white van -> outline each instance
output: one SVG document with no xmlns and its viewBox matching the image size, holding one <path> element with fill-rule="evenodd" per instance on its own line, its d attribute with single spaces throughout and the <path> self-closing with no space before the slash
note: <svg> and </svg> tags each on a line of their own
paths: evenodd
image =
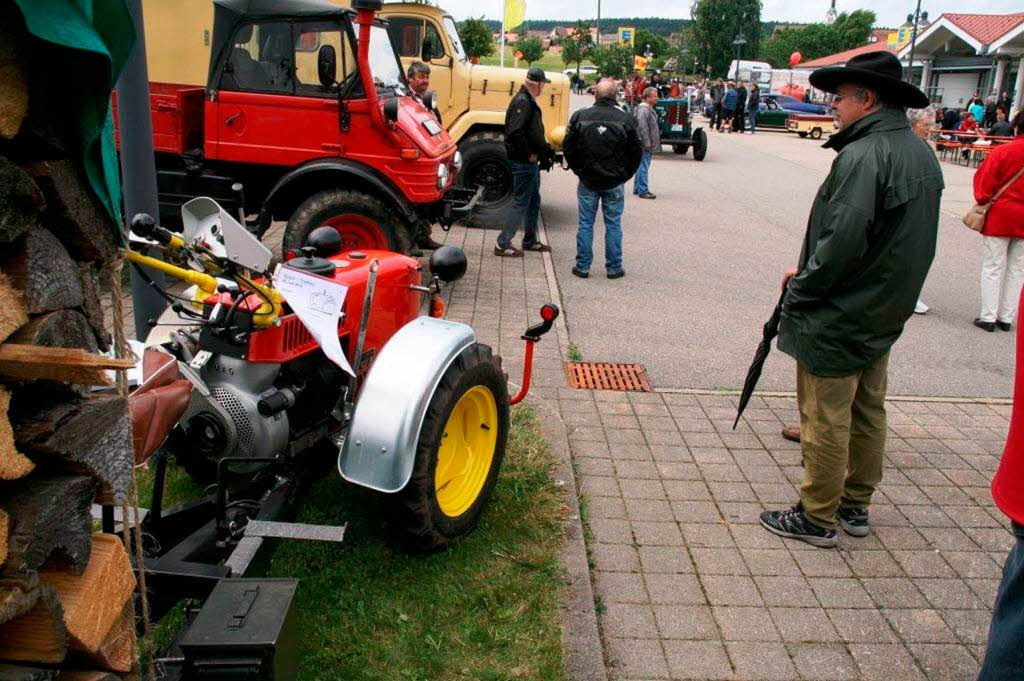
<svg viewBox="0 0 1024 681">
<path fill-rule="evenodd" d="M 585 66 L 580 66 L 579 71 L 580 75 L 584 77 L 588 75 L 593 75 L 597 73 L 597 68 L 594 66 L 587 66 L 583 65 Z M 571 77 L 576 72 L 576 68 L 568 68 L 563 71 L 563 75 Z"/>
<path fill-rule="evenodd" d="M 750 79 L 753 70 L 766 71 L 770 71 L 772 67 L 769 63 L 760 61 L 736 60 L 732 60 L 728 71 L 727 78 L 734 81 L 739 80 L 747 83 Z M 738 65 L 739 76 L 737 80 L 737 66 Z"/>
</svg>

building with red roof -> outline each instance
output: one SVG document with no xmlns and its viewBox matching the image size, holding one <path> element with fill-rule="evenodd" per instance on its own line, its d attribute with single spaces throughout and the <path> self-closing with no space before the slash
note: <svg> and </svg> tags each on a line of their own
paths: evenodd
<svg viewBox="0 0 1024 681">
<path fill-rule="evenodd" d="M 1024 12 L 1006 14 L 944 13 L 917 36 L 916 44 L 902 46 L 897 55 L 906 65 L 912 49 L 915 68 L 920 63 L 920 82 L 933 101 L 941 106 L 963 108 L 976 96 L 985 99 L 990 96 L 999 98 L 1004 91 L 1012 95 L 1012 109 L 1019 110 L 1024 99 L 1024 67 L 1021 62 L 1024 51 Z"/>
</svg>

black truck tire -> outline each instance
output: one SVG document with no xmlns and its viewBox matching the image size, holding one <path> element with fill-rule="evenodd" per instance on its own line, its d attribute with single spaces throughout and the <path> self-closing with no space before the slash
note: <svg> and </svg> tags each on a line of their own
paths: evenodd
<svg viewBox="0 0 1024 681">
<path fill-rule="evenodd" d="M 331 189 L 314 194 L 301 203 L 292 215 L 285 229 L 282 244 L 283 252 L 301 248 L 312 231 L 321 226 L 334 226 L 342 235 L 343 250 L 356 250 L 379 249 L 408 254 L 412 246 L 411 227 L 401 220 L 387 204 L 375 196 L 354 190 Z"/>
<path fill-rule="evenodd" d="M 504 142 L 504 136 L 502 132 L 489 131 L 475 133 L 467 136 L 459 142 L 458 147 L 462 155 L 463 167 L 457 179 L 457 184 L 462 187 L 473 189 L 482 184 L 485 189 L 473 211 L 463 222 L 469 226 L 491 228 L 503 226 L 506 213 L 512 201 L 514 186 L 512 171 L 508 163 Z"/>
<path fill-rule="evenodd" d="M 702 128 L 699 128 L 694 131 L 692 136 L 693 142 L 693 158 L 697 161 L 703 161 L 706 155 L 708 142 L 706 134 Z"/>
<path fill-rule="evenodd" d="M 816 140 L 820 139 L 822 136 L 822 128 L 816 127 L 811 130 L 809 135 L 811 139 Z"/>
<path fill-rule="evenodd" d="M 496 357 L 489 346 L 475 343 L 464 350 L 446 371 L 432 396 L 422 424 L 411 479 L 401 491 L 384 497 L 391 528 L 399 543 L 408 551 L 418 553 L 443 549 L 475 527 L 495 485 L 503 459 L 509 427 L 509 399 L 500 357 Z M 438 486 L 439 480 L 455 469 L 460 470 Z"/>
</svg>

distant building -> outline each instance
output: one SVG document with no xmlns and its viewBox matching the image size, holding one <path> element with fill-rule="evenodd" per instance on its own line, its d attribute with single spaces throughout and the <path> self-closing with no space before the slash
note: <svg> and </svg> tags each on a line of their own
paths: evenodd
<svg viewBox="0 0 1024 681">
<path fill-rule="evenodd" d="M 910 59 L 912 31 L 904 40 L 892 41 L 890 29 L 874 28 L 867 44 L 800 64 L 797 69 L 814 69 L 829 66 L 842 66 L 854 56 L 884 50 L 896 54 L 905 68 L 912 69 L 914 80 L 928 95 L 931 101 L 939 106 L 964 108 L 973 97 L 997 96 L 1005 90 L 1012 95 L 1013 109 L 1018 111 L 1024 101 L 1024 12 L 1007 14 L 975 14 L 945 13 L 928 25 L 919 24 L 912 65 Z"/>
<path fill-rule="evenodd" d="M 825 24 L 833 24 L 837 17 L 836 0 L 831 0 L 831 5 L 825 16 Z"/>
<path fill-rule="evenodd" d="M 1012 95 L 1013 109 L 1019 110 L 1024 102 L 1024 11 L 1010 14 L 977 14 L 943 13 L 923 31 L 919 29 L 914 49 L 914 71 L 933 102 L 945 106 L 963 107 L 974 96 L 985 97 L 1007 91 Z M 910 57 L 911 45 L 907 44 L 897 53 L 906 68 Z"/>
</svg>

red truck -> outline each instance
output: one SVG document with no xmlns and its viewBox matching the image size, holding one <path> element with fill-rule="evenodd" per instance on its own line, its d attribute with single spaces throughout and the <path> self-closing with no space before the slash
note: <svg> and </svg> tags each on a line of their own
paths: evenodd
<svg viewBox="0 0 1024 681">
<path fill-rule="evenodd" d="M 248 217 L 247 226 L 261 237 L 274 220 L 288 220 L 282 245 L 285 252 L 301 247 L 309 233 L 321 226 L 331 226 L 340 233 L 346 251 L 363 247 L 408 252 L 422 221 L 447 225 L 473 208 L 478 192 L 452 186 L 461 166 L 461 155 L 431 109 L 412 99 L 398 55 L 384 23 L 377 18 L 381 0 L 356 0 L 349 10 L 321 0 L 213 0 L 214 18 L 207 87 L 151 83 L 151 105 L 162 223 L 174 226 L 178 222 L 181 204 L 196 196 L 208 196 Z"/>
</svg>

